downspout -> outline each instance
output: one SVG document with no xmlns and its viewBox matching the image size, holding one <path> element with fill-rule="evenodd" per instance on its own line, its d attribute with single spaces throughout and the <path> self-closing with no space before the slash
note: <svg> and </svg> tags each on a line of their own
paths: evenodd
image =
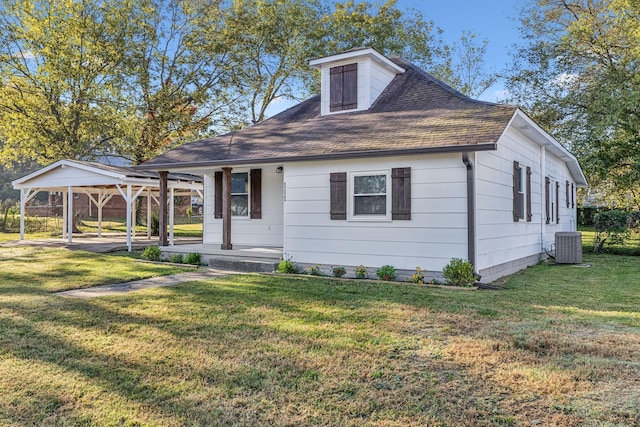
<svg viewBox="0 0 640 427">
<path fill-rule="evenodd" d="M 468 250 L 468 259 L 473 266 L 474 272 L 480 281 L 480 277 L 477 273 L 475 263 L 476 256 L 475 237 L 475 207 L 476 203 L 475 199 L 474 176 L 473 165 L 467 152 L 462 152 L 462 161 L 466 167 L 467 175 L 467 228 Z"/>
</svg>

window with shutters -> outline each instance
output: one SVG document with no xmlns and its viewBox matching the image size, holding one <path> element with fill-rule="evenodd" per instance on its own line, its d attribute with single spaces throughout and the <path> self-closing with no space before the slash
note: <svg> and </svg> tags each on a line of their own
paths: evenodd
<svg viewBox="0 0 640 427">
<path fill-rule="evenodd" d="M 366 172 L 353 172 L 349 174 L 348 217 L 351 220 L 391 220 L 391 198 L 389 197 L 391 192 L 391 179 L 389 171 L 368 171 Z"/>
<path fill-rule="evenodd" d="M 262 169 L 251 169 L 250 172 L 231 173 L 231 212 L 233 217 L 249 217 L 252 219 L 261 219 L 262 215 Z M 223 190 L 223 172 L 217 171 L 214 175 L 214 217 L 219 219 L 222 218 Z"/>
<path fill-rule="evenodd" d="M 363 221 L 374 220 L 381 221 L 402 220 L 411 221 L 411 167 L 401 167 L 383 171 L 336 172 L 330 174 L 330 214 L 332 220 L 346 220 Z"/>
<path fill-rule="evenodd" d="M 517 161 L 513 161 L 513 221 L 517 222 L 521 220 L 532 221 L 531 190 L 531 168 L 527 166 L 526 168 L 521 165 Z"/>
<path fill-rule="evenodd" d="M 357 109 L 357 63 L 342 66 L 338 66 L 330 68 L 330 84 L 329 88 L 330 94 L 330 112 Z"/>
</svg>

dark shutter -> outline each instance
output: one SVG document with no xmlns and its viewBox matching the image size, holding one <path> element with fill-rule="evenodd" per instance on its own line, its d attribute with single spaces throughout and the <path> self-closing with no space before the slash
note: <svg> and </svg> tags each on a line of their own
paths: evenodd
<svg viewBox="0 0 640 427">
<path fill-rule="evenodd" d="M 404 168 L 392 168 L 392 220 L 411 220 L 411 167 L 406 167 Z"/>
<path fill-rule="evenodd" d="M 261 188 L 262 178 L 262 169 L 251 169 L 250 172 L 250 219 L 261 219 L 262 215 L 261 205 L 262 199 L 262 193 Z"/>
<path fill-rule="evenodd" d="M 573 209 L 575 206 L 574 192 L 575 192 L 574 188 L 574 184 L 572 182 L 571 185 L 571 208 Z"/>
<path fill-rule="evenodd" d="M 357 63 L 330 68 L 330 111 L 332 112 L 357 108 Z"/>
<path fill-rule="evenodd" d="M 346 220 L 347 214 L 346 210 L 347 200 L 347 176 L 346 172 L 330 173 L 330 214 L 332 220 Z"/>
<path fill-rule="evenodd" d="M 343 101 L 342 109 L 346 110 L 349 109 L 353 109 L 357 108 L 357 63 L 353 64 L 343 66 L 343 86 L 342 103 Z"/>
<path fill-rule="evenodd" d="M 527 222 L 532 222 L 532 206 L 531 183 L 531 177 L 532 173 L 531 168 L 527 166 L 526 169 L 526 218 Z"/>
<path fill-rule="evenodd" d="M 222 199 L 223 195 L 222 184 L 223 173 L 220 171 L 214 173 L 214 218 L 222 218 Z"/>
<path fill-rule="evenodd" d="M 550 224 L 550 213 L 551 215 L 550 208 L 550 179 L 549 177 L 545 177 L 545 204 L 546 220 L 546 224 Z"/>
<path fill-rule="evenodd" d="M 332 67 L 330 70 L 330 112 L 342 110 L 343 102 L 343 66 L 336 67 Z"/>
<path fill-rule="evenodd" d="M 520 218 L 519 205 L 520 207 L 519 198 L 518 184 L 519 182 L 519 162 L 515 161 L 513 163 L 513 221 L 518 222 Z"/>
<path fill-rule="evenodd" d="M 570 203 L 569 186 L 569 181 L 567 180 L 565 184 L 566 202 L 566 208 L 570 208 Z"/>
<path fill-rule="evenodd" d="M 560 219 L 560 215 L 559 214 L 560 210 L 559 205 L 559 183 L 560 182 L 556 181 L 556 192 L 555 196 L 556 200 L 555 199 L 556 207 L 556 223 L 559 223 Z"/>
</svg>

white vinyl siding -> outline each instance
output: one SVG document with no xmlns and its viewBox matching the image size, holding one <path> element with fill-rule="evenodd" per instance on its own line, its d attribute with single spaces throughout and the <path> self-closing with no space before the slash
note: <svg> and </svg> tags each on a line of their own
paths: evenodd
<svg viewBox="0 0 640 427">
<path fill-rule="evenodd" d="M 560 224 L 546 224 L 545 195 L 545 176 L 552 176 L 561 183 L 567 180 L 572 181 L 565 163 L 530 140 L 514 128 L 509 128 L 498 142 L 498 150 L 492 151 L 478 152 L 476 156 L 476 196 L 477 216 L 476 221 L 477 255 L 477 269 L 480 270 L 542 253 L 544 249 L 551 250 L 555 231 L 575 231 L 575 209 L 567 209 L 560 188 Z M 513 222 L 513 163 L 515 159 L 524 171 L 528 165 L 531 169 L 531 194 L 524 195 L 531 198 L 532 218 L 531 222 L 523 221 Z M 555 181 L 552 185 L 555 193 Z M 522 183 L 526 182 L 525 175 Z"/>
<path fill-rule="evenodd" d="M 292 163 L 285 166 L 286 196 L 285 207 L 286 223 L 284 252 L 296 262 L 354 266 L 362 264 L 370 268 L 390 264 L 399 269 L 414 270 L 416 266 L 433 271 L 439 271 L 454 257 L 463 258 L 467 257 L 466 170 L 459 154 L 437 155 L 337 161 Z M 375 171 L 388 171 L 395 167 L 411 167 L 412 203 L 410 221 L 369 222 L 363 221 L 331 221 L 330 216 L 330 173 L 344 171 L 353 174 Z"/>
<path fill-rule="evenodd" d="M 262 219 L 250 219 L 246 216 L 232 216 L 232 244 L 239 245 L 272 246 L 281 247 L 283 243 L 283 173 L 276 173 L 276 165 L 260 165 L 251 168 L 262 168 Z M 220 245 L 222 238 L 222 219 L 214 219 L 214 171 L 205 174 L 204 220 L 203 229 L 203 244 Z M 234 168 L 233 173 L 249 172 L 249 168 Z"/>
</svg>

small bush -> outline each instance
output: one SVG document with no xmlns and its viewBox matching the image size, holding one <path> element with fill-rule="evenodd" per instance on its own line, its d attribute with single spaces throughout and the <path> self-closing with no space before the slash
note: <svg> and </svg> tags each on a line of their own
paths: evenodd
<svg viewBox="0 0 640 427">
<path fill-rule="evenodd" d="M 282 260 L 278 265 L 278 269 L 276 270 L 280 273 L 289 274 L 297 274 L 299 273 L 299 269 L 298 265 L 291 260 Z"/>
<path fill-rule="evenodd" d="M 361 265 L 360 264 L 357 268 L 356 266 L 355 275 L 357 279 L 366 279 L 367 277 L 368 272 L 365 266 Z"/>
<path fill-rule="evenodd" d="M 307 272 L 307 274 L 314 276 L 326 276 L 326 274 L 321 271 L 321 268 L 319 263 L 318 265 L 314 266 L 308 266 L 306 270 Z"/>
<path fill-rule="evenodd" d="M 184 263 L 187 264 L 195 265 L 199 266 L 202 265 L 202 261 L 201 254 L 196 252 L 195 253 L 191 253 L 187 254 L 184 258 Z"/>
<path fill-rule="evenodd" d="M 182 254 L 176 253 L 178 254 L 172 254 L 170 257 L 169 261 L 172 263 L 183 264 L 184 262 L 184 255 Z"/>
<path fill-rule="evenodd" d="M 141 255 L 142 258 L 146 260 L 155 261 L 160 261 L 161 255 L 161 249 L 157 246 L 149 246 L 144 249 L 144 250 Z"/>
<path fill-rule="evenodd" d="M 410 277 L 409 281 L 412 283 L 420 284 L 424 284 L 425 275 L 423 271 L 418 265 L 416 268 L 416 272 Z"/>
<path fill-rule="evenodd" d="M 377 277 L 381 280 L 390 281 L 394 281 L 396 278 L 396 270 L 394 266 L 389 265 L 385 265 L 377 269 L 376 273 Z"/>
<path fill-rule="evenodd" d="M 339 266 L 334 266 L 333 265 L 332 270 L 333 277 L 339 278 L 343 277 L 346 273 L 346 271 L 345 267 Z"/>
<path fill-rule="evenodd" d="M 471 286 L 476 282 L 476 277 L 473 271 L 473 266 L 470 261 L 457 258 L 453 258 L 443 269 L 443 275 L 447 284 L 457 286 Z"/>
</svg>

